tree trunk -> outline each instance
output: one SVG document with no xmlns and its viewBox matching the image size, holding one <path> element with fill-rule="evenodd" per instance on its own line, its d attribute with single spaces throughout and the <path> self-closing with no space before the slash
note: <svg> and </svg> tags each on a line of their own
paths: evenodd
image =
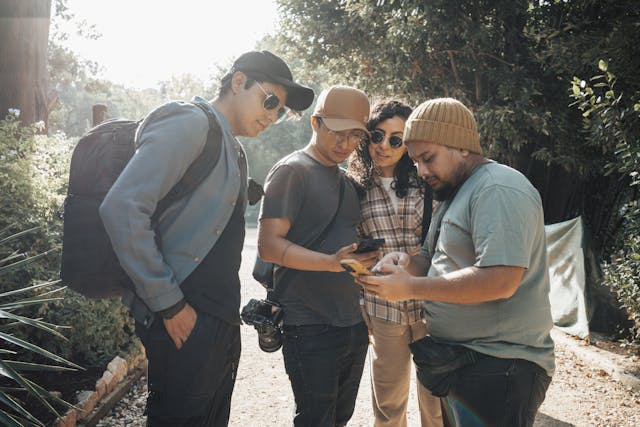
<svg viewBox="0 0 640 427">
<path fill-rule="evenodd" d="M 47 53 L 51 7 L 51 0 L 0 0 L 0 118 L 4 118 L 8 113 L 8 109 L 13 108 L 20 110 L 20 119 L 24 125 L 39 121 L 47 122 L 49 102 L 47 98 L 48 88 Z"/>
</svg>

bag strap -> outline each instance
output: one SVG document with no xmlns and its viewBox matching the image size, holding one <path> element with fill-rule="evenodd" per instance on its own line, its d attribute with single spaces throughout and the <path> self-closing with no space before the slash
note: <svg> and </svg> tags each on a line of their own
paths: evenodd
<svg viewBox="0 0 640 427">
<path fill-rule="evenodd" d="M 176 183 L 172 188 L 158 203 L 155 211 L 151 218 L 151 222 L 153 226 L 157 225 L 159 218 L 166 210 L 170 206 L 174 203 L 195 190 L 213 170 L 220 158 L 222 146 L 222 134 L 220 126 L 214 114 L 209 109 L 208 105 L 201 101 L 194 101 L 193 104 L 199 107 L 207 116 L 209 123 L 209 128 L 205 145 L 202 151 L 189 167 L 179 182 Z"/>
<path fill-rule="evenodd" d="M 317 249 L 323 244 L 326 237 L 330 229 L 334 223 L 337 217 L 341 207 L 344 196 L 345 188 L 345 178 L 340 171 L 340 189 L 338 205 L 336 210 L 331 220 L 323 230 L 321 234 L 309 245 L 309 249 Z"/>
<path fill-rule="evenodd" d="M 421 244 L 424 244 L 430 224 L 432 219 L 433 203 L 433 192 L 432 187 L 425 183 L 424 201 L 422 223 L 422 229 Z"/>
<path fill-rule="evenodd" d="M 338 205 L 331 220 L 323 230 L 322 233 L 315 238 L 308 248 L 314 250 L 318 249 L 322 246 L 329 231 L 337 218 L 344 196 L 346 183 L 345 182 L 346 179 L 341 171 L 340 174 L 340 189 Z M 286 283 L 284 280 L 288 273 L 298 271 L 289 267 L 279 267 L 285 269 L 280 279 L 280 287 L 278 288 L 278 292 L 283 292 L 285 288 L 284 284 Z M 275 283 L 274 285 L 274 291 L 268 292 L 267 297 L 268 300 L 277 302 L 275 295 Z"/>
</svg>

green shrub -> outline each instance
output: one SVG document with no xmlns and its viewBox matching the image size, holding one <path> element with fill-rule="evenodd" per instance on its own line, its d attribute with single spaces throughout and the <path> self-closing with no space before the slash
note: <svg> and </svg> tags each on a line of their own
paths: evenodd
<svg viewBox="0 0 640 427">
<path fill-rule="evenodd" d="M 583 126 L 589 144 L 600 147 L 605 160 L 604 173 L 615 178 L 626 187 L 616 205 L 610 207 L 615 211 L 615 227 L 611 230 L 615 238 L 610 249 L 612 261 L 604 264 L 605 283 L 618 297 L 619 304 L 626 312 L 631 321 L 630 338 L 635 344 L 640 345 L 640 92 L 632 95 L 624 94 L 617 88 L 617 77 L 610 71 L 606 61 L 600 59 L 598 66 L 601 73 L 592 77 L 587 81 L 574 76 L 571 93 L 576 105 L 582 112 L 584 119 Z"/>
<path fill-rule="evenodd" d="M 60 372 L 83 368 L 46 349 L 36 338 L 34 334 L 28 334 L 25 340 L 18 335 L 26 325 L 28 331 L 38 331 L 59 341 L 65 338 L 59 331 L 60 327 L 23 314 L 26 309 L 48 303 L 60 299 L 56 295 L 61 289 L 52 287 L 56 281 L 27 287 L 20 283 L 13 283 L 13 289 L 0 293 L 0 380 L 0 423 L 5 426 L 44 425 L 33 413 L 34 409 L 25 405 L 23 401 L 30 397 L 56 416 L 60 416 L 56 408 L 72 406 L 45 390 L 32 376 L 34 372 Z M 4 277 L 24 268 L 35 261 L 44 259 L 42 254 L 30 256 L 14 250 L 9 245 L 26 236 L 25 232 L 10 234 L 5 230 L 0 230 L 0 277 Z"/>
<path fill-rule="evenodd" d="M 39 123 L 29 126 L 23 126 L 19 120 L 19 112 L 14 110 L 4 120 L 0 120 L 0 229 L 11 228 L 14 232 L 30 229 L 37 226 L 37 230 L 25 236 L 15 244 L 18 251 L 39 253 L 60 246 L 60 226 L 59 213 L 63 202 L 70 150 L 70 144 L 62 138 L 37 135 L 43 125 Z M 0 279 L 0 291 L 17 282 L 27 283 L 31 280 L 46 280 L 57 275 L 59 257 L 49 257 L 43 262 L 29 265 L 25 270 L 12 273 L 21 277 L 19 281 L 12 275 Z"/>
<path fill-rule="evenodd" d="M 23 126 L 19 120 L 19 112 L 13 110 L 4 120 L 0 120 L 0 230 L 16 231 L 34 228 L 32 232 L 24 235 L 16 244 L 16 253 L 37 254 L 52 248 L 60 249 L 62 228 L 60 215 L 66 191 L 69 165 L 73 143 L 60 135 L 50 137 L 38 134 L 42 125 Z M 70 291 L 64 291 L 65 300 L 49 302 L 40 306 L 25 309 L 30 315 L 42 318 L 48 322 L 70 326 L 68 341 L 60 341 L 46 334 L 32 330 L 20 330 L 21 337 L 34 340 L 53 349 L 60 354 L 86 366 L 100 365 L 135 344 L 133 328 L 126 311 L 118 301 L 90 301 Z M 0 292 L 14 289 L 17 282 L 25 285 L 59 276 L 60 252 L 55 251 L 39 262 L 30 264 L 23 269 L 15 270 L 0 277 Z"/>
<path fill-rule="evenodd" d="M 640 221 L 640 204 L 636 201 L 629 204 L 627 214 L 629 218 L 623 232 L 625 239 L 621 248 L 611 256 L 611 262 L 604 264 L 605 283 L 617 294 L 620 305 L 627 312 L 632 325 L 629 331 L 629 338 L 636 346 L 640 346 Z"/>
<path fill-rule="evenodd" d="M 70 358 L 86 367 L 103 366 L 107 363 L 116 355 L 124 355 L 140 344 L 135 334 L 133 321 L 128 315 L 128 309 L 118 300 L 111 299 L 95 300 L 87 299 L 72 291 L 68 290 L 64 295 L 64 299 L 47 304 L 45 308 L 47 320 L 52 323 L 70 326 L 67 341 L 53 341 L 48 338 L 47 346 L 65 357 Z"/>
</svg>

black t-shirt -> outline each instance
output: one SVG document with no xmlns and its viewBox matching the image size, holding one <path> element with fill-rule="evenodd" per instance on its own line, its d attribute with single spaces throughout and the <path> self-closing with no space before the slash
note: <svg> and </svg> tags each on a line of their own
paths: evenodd
<svg viewBox="0 0 640 427">
<path fill-rule="evenodd" d="M 211 250 L 194 271 L 180 285 L 186 301 L 198 311 L 205 312 L 228 323 L 241 325 L 239 314 L 240 304 L 240 282 L 238 274 L 241 263 L 241 253 L 243 248 L 245 235 L 245 218 L 247 186 L 247 170 L 243 152 L 239 159 L 241 186 L 234 210 L 222 233 Z"/>
<path fill-rule="evenodd" d="M 338 205 L 341 181 L 346 179 L 338 167 L 326 167 L 301 150 L 297 151 L 278 162 L 270 172 L 267 178 L 260 218 L 288 218 L 292 225 L 286 237 L 289 241 L 308 248 L 331 221 Z M 362 321 L 359 305 L 360 288 L 347 273 L 304 271 L 297 270 L 288 273 L 283 286 L 279 286 L 283 269 L 276 269 L 276 285 L 275 296 L 285 311 L 284 323 L 290 325 L 327 324 L 337 326 L 351 326 Z M 360 208 L 358 196 L 351 183 L 347 181 L 339 212 L 321 247 L 314 250 L 325 253 L 334 253 L 341 248 L 356 242 L 356 227 L 360 219 Z"/>
</svg>

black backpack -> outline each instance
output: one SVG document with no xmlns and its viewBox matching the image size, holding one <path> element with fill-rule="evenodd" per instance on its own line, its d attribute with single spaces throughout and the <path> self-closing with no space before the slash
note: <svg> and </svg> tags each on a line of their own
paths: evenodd
<svg viewBox="0 0 640 427">
<path fill-rule="evenodd" d="M 95 127 L 82 136 L 74 149 L 71 161 L 68 191 L 64 204 L 61 279 L 69 287 L 83 295 L 93 298 L 105 298 L 121 296 L 124 287 L 133 289 L 133 285 L 119 263 L 99 214 L 99 208 L 105 196 L 134 153 L 135 149 L 135 134 L 140 122 L 120 119 L 105 122 Z M 192 192 L 212 171 L 220 157 L 222 137 L 220 127 L 215 117 L 204 104 L 197 101 L 193 103 L 203 110 L 209 119 L 209 130 L 207 140 L 202 152 L 191 165 L 180 180 L 158 204 L 150 223 L 155 228 L 159 217 L 173 203 Z"/>
</svg>

